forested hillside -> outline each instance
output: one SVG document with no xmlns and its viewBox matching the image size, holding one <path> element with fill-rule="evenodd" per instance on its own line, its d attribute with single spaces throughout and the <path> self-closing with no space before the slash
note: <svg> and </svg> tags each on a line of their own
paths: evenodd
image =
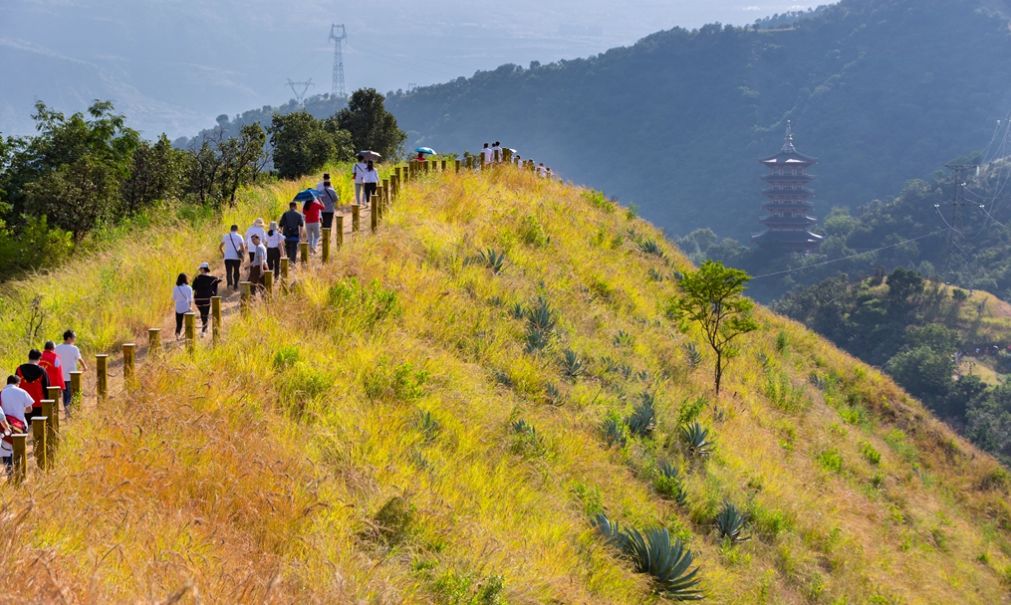
<svg viewBox="0 0 1011 605">
<path fill-rule="evenodd" d="M 65 427 L 54 470 L 32 475 L 22 487 L 0 486 L 7 533 L 0 577 L 12 602 L 326 603 L 444 603 L 478 605 L 553 603 L 667 603 L 678 595 L 660 575 L 672 544 L 681 544 L 694 558 L 670 581 L 695 570 L 704 602 L 730 604 L 872 603 L 877 604 L 1007 604 L 1011 569 L 1009 477 L 994 460 L 954 434 L 883 376 L 795 324 L 761 308 L 754 311 L 755 330 L 740 338 L 720 395 L 713 394 L 712 356 L 701 328 L 672 321 L 694 269 L 652 226 L 600 195 L 506 167 L 481 173 L 428 175 L 406 186 L 374 235 L 350 235 L 328 264 L 297 270 L 288 291 L 228 318 L 220 343 L 198 342 L 192 355 L 179 347 L 141 365 L 136 388 L 86 410 Z M 87 355 L 108 350 L 166 319 L 174 277 L 215 254 L 222 226 L 277 214 L 304 184 L 286 181 L 242 189 L 237 206 L 206 222 L 156 225 L 94 258 L 81 258 L 48 275 L 11 283 L 0 297 L 8 321 L 0 324 L 0 357 L 9 365 L 20 359 L 29 338 L 22 331 L 36 307 L 45 313 L 44 333 L 74 325 Z M 624 556 L 613 523 L 647 537 L 654 551 Z M 340 191 L 348 191 L 347 166 L 330 166 Z"/>
<path fill-rule="evenodd" d="M 600 187 L 609 194 L 639 205 L 644 215 L 669 231 L 683 233 L 700 226 L 742 239 L 757 229 L 762 204 L 759 158 L 780 148 L 786 120 L 793 119 L 799 149 L 821 160 L 816 168 L 817 212 L 823 218 L 832 205 L 853 206 L 900 188 L 907 179 L 925 176 L 949 158 L 985 146 L 996 122 L 1011 108 L 1011 38 L 1004 0 L 847 0 L 781 28 L 708 26 L 696 31 L 677 29 L 654 34 L 627 48 L 618 48 L 591 58 L 525 67 L 508 65 L 467 78 L 391 96 L 390 105 L 413 142 L 454 150 L 472 149 L 483 141 L 499 139 L 526 157 L 552 158 L 552 167 L 565 177 Z"/>
</svg>

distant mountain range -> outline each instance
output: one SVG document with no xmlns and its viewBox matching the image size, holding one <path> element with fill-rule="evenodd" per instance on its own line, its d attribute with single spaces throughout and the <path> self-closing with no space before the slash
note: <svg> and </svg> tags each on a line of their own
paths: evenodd
<svg viewBox="0 0 1011 605">
<path fill-rule="evenodd" d="M 654 34 L 633 45 L 584 59 L 523 67 L 514 65 L 392 96 L 387 104 L 410 135 L 409 141 L 449 150 L 475 149 L 484 141 L 499 139 L 525 156 L 545 160 L 563 176 L 604 189 L 606 193 L 638 206 L 645 216 L 672 232 L 685 232 L 701 225 L 743 239 L 760 228 L 762 171 L 756 160 L 779 149 L 787 119 L 793 121 L 799 150 L 820 160 L 816 167 L 817 213 L 824 217 L 832 205 L 852 206 L 898 190 L 907 179 L 925 176 L 949 158 L 986 146 L 996 122 L 1011 110 L 1011 37 L 1006 0 L 845 0 L 806 18 L 769 27 L 707 26 L 695 31 L 675 29 Z"/>
</svg>

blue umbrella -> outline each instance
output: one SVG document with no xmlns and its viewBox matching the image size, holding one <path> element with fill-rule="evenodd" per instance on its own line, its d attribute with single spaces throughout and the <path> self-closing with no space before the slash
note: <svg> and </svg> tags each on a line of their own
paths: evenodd
<svg viewBox="0 0 1011 605">
<path fill-rule="evenodd" d="M 312 199 L 318 199 L 323 193 L 315 189 L 307 189 L 298 193 L 293 199 L 293 201 L 308 201 Z"/>
<path fill-rule="evenodd" d="M 416 153 L 419 153 L 431 155 L 435 155 L 436 151 L 429 147 L 417 147 L 415 150 Z"/>
</svg>

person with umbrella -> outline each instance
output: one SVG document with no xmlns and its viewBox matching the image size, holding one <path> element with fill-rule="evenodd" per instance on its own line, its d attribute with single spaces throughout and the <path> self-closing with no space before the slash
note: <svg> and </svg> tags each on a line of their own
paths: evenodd
<svg viewBox="0 0 1011 605">
<path fill-rule="evenodd" d="M 353 167 L 353 178 L 355 193 L 355 204 L 360 206 L 364 182 L 362 179 L 367 167 L 365 160 L 364 152 L 357 155 L 357 162 Z"/>
<path fill-rule="evenodd" d="M 320 192 L 313 189 L 306 189 L 296 195 L 294 199 L 303 203 L 302 212 L 307 240 L 311 251 L 315 253 L 319 242 L 321 238 L 321 216 L 325 206 L 319 201 Z"/>
<path fill-rule="evenodd" d="M 426 156 L 435 155 L 436 153 L 432 148 L 428 147 L 418 147 L 414 150 L 417 154 L 415 161 L 422 162 L 428 161 Z"/>
<path fill-rule="evenodd" d="M 366 170 L 363 175 L 364 195 L 364 207 L 368 208 L 371 196 L 375 195 L 378 187 L 379 180 L 379 172 L 375 169 L 373 160 L 368 160 Z"/>
</svg>

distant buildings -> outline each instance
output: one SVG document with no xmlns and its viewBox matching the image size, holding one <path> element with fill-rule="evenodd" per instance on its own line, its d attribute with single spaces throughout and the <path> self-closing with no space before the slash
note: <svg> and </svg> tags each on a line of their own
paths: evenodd
<svg viewBox="0 0 1011 605">
<path fill-rule="evenodd" d="M 756 245 L 773 250 L 787 252 L 809 252 L 817 248 L 823 237 L 810 231 L 817 220 L 811 215 L 813 191 L 808 185 L 813 178 L 806 171 L 816 160 L 799 153 L 794 144 L 792 126 L 788 121 L 784 144 L 779 153 L 760 161 L 770 170 L 763 178 L 768 186 L 763 192 L 769 200 L 762 206 L 769 214 L 760 221 L 768 228 L 752 238 Z"/>
</svg>

